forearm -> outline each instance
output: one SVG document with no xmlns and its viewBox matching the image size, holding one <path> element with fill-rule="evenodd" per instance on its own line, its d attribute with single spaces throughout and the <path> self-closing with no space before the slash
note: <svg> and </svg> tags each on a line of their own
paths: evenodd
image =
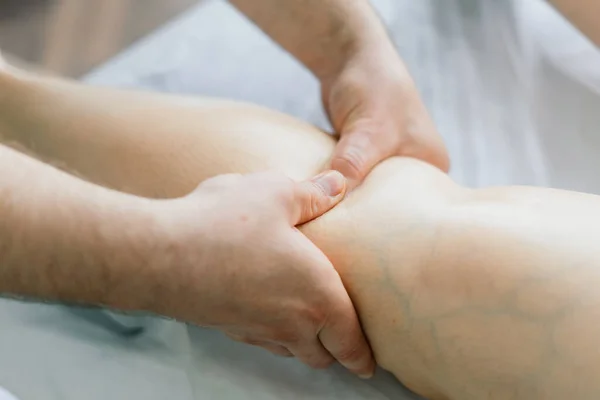
<svg viewBox="0 0 600 400">
<path fill-rule="evenodd" d="M 600 46 L 600 2 L 593 0 L 549 0 L 557 9 L 598 46 Z"/>
<path fill-rule="evenodd" d="M 304 64 L 318 77 L 322 78 L 337 73 L 349 59 L 359 52 L 383 49 L 388 50 L 392 49 L 391 43 L 384 26 L 367 0 L 230 0 L 234 5 L 256 23 L 261 29 Z"/>
<path fill-rule="evenodd" d="M 128 280 L 138 274 L 140 279 L 145 275 L 138 267 L 147 264 L 147 255 L 141 250 L 147 247 L 147 238 L 152 235 L 152 215 L 144 213 L 145 201 L 96 186 L 75 178 L 8 148 L 0 145 L 0 270 L 0 293 L 29 298 L 90 304 L 100 304 L 122 308 L 129 308 L 142 304 L 142 292 L 131 292 L 136 284 Z"/>
</svg>

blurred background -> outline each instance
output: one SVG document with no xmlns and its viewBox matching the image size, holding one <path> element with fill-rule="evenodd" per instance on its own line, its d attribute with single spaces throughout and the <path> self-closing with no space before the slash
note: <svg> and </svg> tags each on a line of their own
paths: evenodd
<svg viewBox="0 0 600 400">
<path fill-rule="evenodd" d="M 71 77 L 79 77 L 170 20 L 201 0 L 0 0 L 0 48 L 8 59 L 19 64 Z"/>
</svg>

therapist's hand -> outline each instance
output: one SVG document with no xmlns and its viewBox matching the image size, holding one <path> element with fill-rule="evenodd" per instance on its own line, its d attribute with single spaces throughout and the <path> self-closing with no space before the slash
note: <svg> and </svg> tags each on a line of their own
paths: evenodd
<svg viewBox="0 0 600 400">
<path fill-rule="evenodd" d="M 279 355 L 296 357 L 314 368 L 325 368 L 336 360 L 356 374 L 368 377 L 374 372 L 374 362 L 371 351 L 361 329 L 355 310 L 338 274 L 326 256 L 295 227 L 319 216 L 335 206 L 344 197 L 346 181 L 339 172 L 332 171 L 308 181 L 296 183 L 282 174 L 269 172 L 249 175 L 225 175 L 206 181 L 191 195 L 177 200 L 177 207 L 170 206 L 165 230 L 173 233 L 165 245 L 171 257 L 156 264 L 169 266 L 164 271 L 154 311 L 186 321 L 221 330 L 236 340 L 263 347 Z M 164 248 L 156 254 L 165 254 Z"/>
<path fill-rule="evenodd" d="M 323 103 L 334 128 L 340 139 L 332 159 L 331 168 L 339 171 L 348 178 L 350 190 L 358 185 L 376 164 L 391 156 L 406 156 L 420 159 L 430 163 L 447 173 L 449 166 L 449 160 L 445 146 L 421 100 L 413 81 L 393 46 L 382 45 L 381 49 L 373 48 L 363 49 L 347 61 L 342 70 L 331 76 L 321 78 Z"/>
</svg>

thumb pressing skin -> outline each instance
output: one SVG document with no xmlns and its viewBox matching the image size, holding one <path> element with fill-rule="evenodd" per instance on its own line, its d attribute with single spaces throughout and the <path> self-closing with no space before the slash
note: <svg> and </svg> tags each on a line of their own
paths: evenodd
<svg viewBox="0 0 600 400">
<path fill-rule="evenodd" d="M 346 191 L 346 180 L 343 175 L 336 171 L 328 171 L 318 175 L 309 181 L 296 183 L 294 188 L 292 222 L 294 226 L 306 223 L 322 215 L 331 209 L 343 199 Z"/>
<path fill-rule="evenodd" d="M 349 189 L 353 189 L 361 183 L 374 166 L 386 157 L 372 140 L 370 134 L 366 132 L 349 132 L 342 136 L 335 149 L 331 163 L 331 168 L 343 174 L 348 180 Z"/>
</svg>

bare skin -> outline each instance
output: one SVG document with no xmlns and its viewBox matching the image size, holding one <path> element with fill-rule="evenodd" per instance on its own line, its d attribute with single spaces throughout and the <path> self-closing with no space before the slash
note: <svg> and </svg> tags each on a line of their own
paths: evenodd
<svg viewBox="0 0 600 400">
<path fill-rule="evenodd" d="M 594 0 L 549 0 L 549 2 L 586 35 L 598 46 L 600 46 L 600 25 L 599 21 L 600 17 L 600 3 Z"/>
<path fill-rule="evenodd" d="M 379 364 L 392 372 L 411 389 L 429 399 L 597 399 L 600 392 L 598 341 L 600 334 L 600 262 L 596 242 L 600 234 L 600 198 L 591 195 L 539 188 L 509 187 L 472 190 L 456 185 L 441 170 L 411 158 L 392 158 L 378 165 L 362 184 L 334 209 L 300 229 L 331 259 L 351 297 Z M 222 173 L 250 173 L 272 168 L 301 180 L 326 168 L 335 148 L 335 140 L 309 125 L 264 108 L 228 102 L 116 91 L 25 77 L 3 87 L 11 100 L 0 108 L 6 112 L 0 118 L 6 139 L 104 186 L 143 196 L 169 198 L 187 194 L 200 182 Z"/>
<path fill-rule="evenodd" d="M 235 4 L 276 41 L 310 69 L 321 83 L 323 101 L 333 125 L 341 137 L 334 154 L 328 161 L 329 168 L 337 170 L 346 177 L 344 187 L 355 188 L 376 164 L 393 155 L 406 155 L 423 159 L 445 170 L 449 167 L 446 151 L 407 71 L 389 39 L 381 22 L 366 0 L 293 0 L 284 2 L 269 0 L 234 0 Z M 282 301 L 283 309 L 278 311 L 289 316 L 283 322 L 279 320 L 276 329 L 256 329 L 246 317 L 246 327 L 221 326 L 232 338 L 260 345 L 278 354 L 295 355 L 314 367 L 324 367 L 336 360 L 352 371 L 364 377 L 370 376 L 375 368 L 371 351 L 359 325 L 354 308 L 338 279 L 332 287 L 304 286 L 303 300 L 296 299 L 305 306 L 295 308 Z M 279 265 L 303 265 L 304 276 L 323 269 L 324 257 L 313 256 L 319 251 L 314 247 L 304 255 L 313 254 L 311 266 L 288 253 L 289 261 L 283 260 L 275 248 L 264 245 L 263 250 L 272 252 L 271 264 L 276 260 Z M 270 176 L 261 175 L 259 179 L 249 179 L 255 186 L 253 192 L 260 189 L 277 197 L 290 190 L 284 179 L 274 189 Z M 318 196 L 308 197 L 300 195 L 295 198 L 309 208 L 322 203 L 332 205 L 325 192 Z M 221 220 L 230 235 L 245 228 L 239 220 Z M 28 170 L 30 174 L 55 175 L 46 168 L 38 165 Z M 10 188 L 10 192 L 22 190 L 15 179 L 0 184 Z M 256 214 L 264 215 L 269 208 L 261 202 L 254 202 Z M 271 241 L 280 242 L 279 249 L 296 247 L 275 235 Z M 237 201 L 228 203 L 230 207 L 236 205 L 250 211 L 243 204 L 244 196 L 238 196 Z M 260 268 L 258 261 L 266 261 L 262 255 L 248 268 Z M 323 296 L 319 301 L 310 288 L 318 288 Z M 296 206 L 286 201 L 286 217 Z M 10 164 L 20 164 L 24 159 L 11 157 Z M 266 313 L 258 307 L 253 314 L 257 317 Z M 247 190 L 246 178 L 236 183 Z M 211 191 L 199 188 L 206 198 Z M 68 185 L 71 180 L 63 176 L 62 183 Z M 335 274 L 334 267 L 328 264 L 329 272 Z M 279 279 L 294 281 L 291 275 Z M 25 264 L 23 253 L 18 252 L 22 258 L 19 263 Z M 7 66 L 0 59 L 0 70 Z M 40 103 L 40 112 L 44 112 L 45 105 Z M 248 257 L 239 257 L 239 261 L 248 261 Z M 46 142 L 51 147 L 60 142 Z M 229 185 L 235 180 L 224 178 Z M 316 207 L 314 211 L 325 212 L 322 208 Z M 277 199 L 268 201 L 280 205 Z M 288 224 L 295 218 L 285 218 Z M 101 146 L 103 138 L 95 143 Z M 33 227 L 29 233 L 38 231 Z"/>
<path fill-rule="evenodd" d="M 275 41 L 292 54 L 310 70 L 320 82 L 323 105 L 340 140 L 336 144 L 329 166 L 341 172 L 348 178 L 350 190 L 359 185 L 373 167 L 390 156 L 406 156 L 421 159 L 445 171 L 449 169 L 449 160 L 445 146 L 420 97 L 414 82 L 387 34 L 385 28 L 367 0 L 230 0 Z"/>
<path fill-rule="evenodd" d="M 63 302 L 102 305 L 123 310 L 145 310 L 195 324 L 219 329 L 236 339 L 259 345 L 279 355 L 294 356 L 314 368 L 324 368 L 337 361 L 356 374 L 365 377 L 372 376 L 375 364 L 352 303 L 337 272 L 326 256 L 294 227 L 322 215 L 340 201 L 345 193 L 345 178 L 337 171 L 317 175 L 309 180 L 295 181 L 278 171 L 245 175 L 233 174 L 214 177 L 172 200 L 152 200 L 107 189 L 79 179 L 0 144 L 0 267 L 0 293 Z M 0 134 L 11 132 L 13 122 L 18 123 L 20 112 L 13 113 L 12 106 L 20 107 L 21 99 L 43 114 L 65 118 L 76 125 L 62 126 L 69 132 L 86 129 L 57 108 L 31 98 L 13 98 L 22 86 L 18 78 L 2 72 L 1 94 L 7 118 L 0 123 Z M 116 150 L 111 144 L 100 140 L 98 150 Z M 80 114 L 81 120 L 94 120 L 93 109 L 91 114 Z M 88 156 L 72 146 L 66 146 L 84 159 Z M 234 299 L 223 288 L 237 291 Z M 130 159 L 135 170 L 142 166 Z M 116 121 L 125 122 L 118 115 Z"/>
</svg>

